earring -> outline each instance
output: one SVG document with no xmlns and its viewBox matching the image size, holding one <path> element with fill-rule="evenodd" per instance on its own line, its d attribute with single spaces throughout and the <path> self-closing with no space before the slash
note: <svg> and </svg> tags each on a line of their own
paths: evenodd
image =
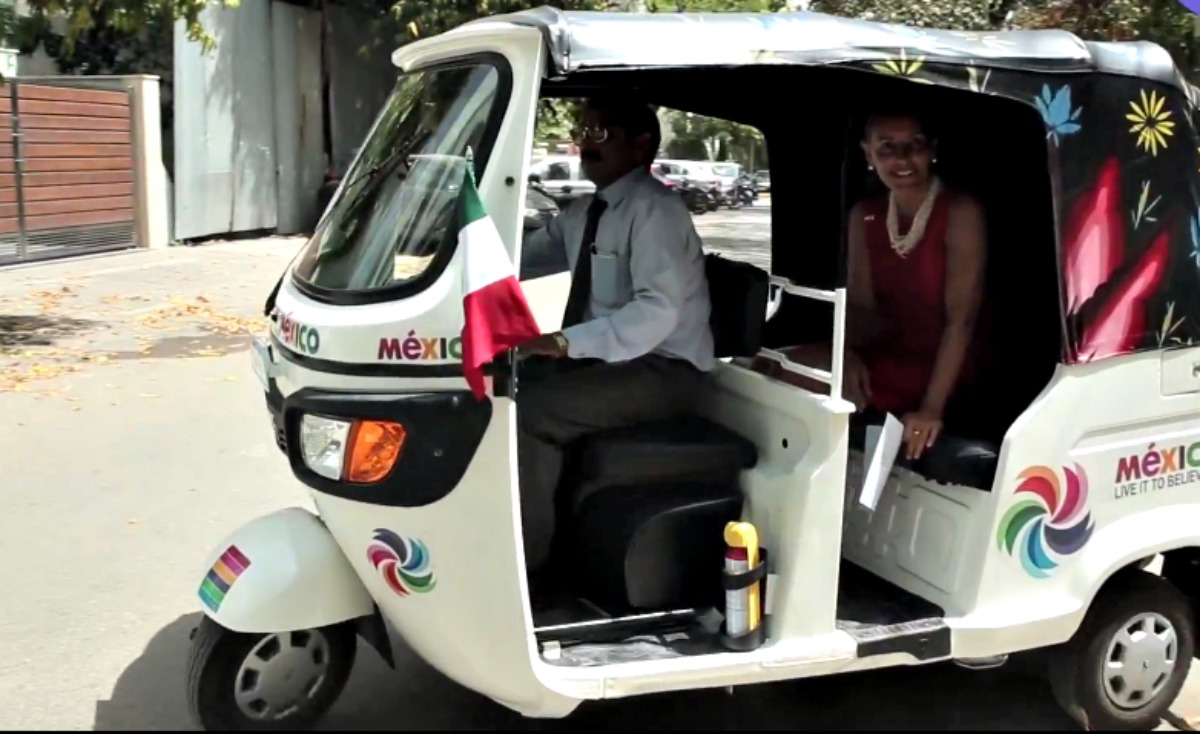
<svg viewBox="0 0 1200 734">
<path fill-rule="evenodd" d="M 869 164 L 868 165 L 868 171 L 873 171 L 874 169 L 873 165 Z"/>
</svg>

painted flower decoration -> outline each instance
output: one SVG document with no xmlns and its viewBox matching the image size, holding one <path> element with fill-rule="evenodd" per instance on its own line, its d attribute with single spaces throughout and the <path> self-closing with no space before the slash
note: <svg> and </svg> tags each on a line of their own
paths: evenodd
<svg viewBox="0 0 1200 734">
<path fill-rule="evenodd" d="M 1151 198 L 1151 182 L 1147 180 L 1142 182 L 1141 191 L 1136 207 L 1131 213 L 1131 217 L 1134 229 L 1140 228 L 1144 222 L 1157 222 L 1156 216 L 1152 213 L 1161 201 L 1161 195 Z"/>
<path fill-rule="evenodd" d="M 1148 330 L 1147 319 L 1152 297 L 1164 279 L 1170 254 L 1170 226 L 1160 227 L 1145 250 L 1125 262 L 1128 234 L 1122 221 L 1120 164 L 1116 156 L 1111 156 L 1101 167 L 1091 188 L 1075 201 L 1065 225 L 1063 241 L 1068 313 L 1073 318 L 1082 317 L 1080 333 L 1072 354 L 1073 362 L 1087 362 L 1133 351 Z"/>
<path fill-rule="evenodd" d="M 1192 251 L 1190 256 L 1197 267 L 1200 267 L 1200 212 L 1196 212 L 1189 220 L 1189 227 L 1192 245 Z"/>
<path fill-rule="evenodd" d="M 904 77 L 916 82 L 928 84 L 933 83 L 928 80 L 917 77 L 915 73 L 923 67 L 925 60 L 925 56 L 919 56 L 909 59 L 902 48 L 899 56 L 882 63 L 877 63 L 872 65 L 876 71 L 887 74 Z"/>
<path fill-rule="evenodd" d="M 979 93 L 985 92 L 990 79 L 991 69 L 987 70 L 981 77 L 979 69 L 973 65 L 967 66 L 969 88 L 974 92 Z"/>
<path fill-rule="evenodd" d="M 1043 85 L 1040 96 L 1035 99 L 1035 103 L 1048 130 L 1047 137 L 1052 138 L 1057 146 L 1061 137 L 1079 132 L 1081 128 L 1078 119 L 1082 111 L 1081 107 L 1071 108 L 1071 90 L 1069 85 L 1062 85 L 1057 92 L 1052 94 L 1048 85 Z"/>
<path fill-rule="evenodd" d="M 1140 103 L 1136 100 L 1129 102 L 1133 112 L 1126 114 L 1126 119 L 1134 123 L 1129 132 L 1136 134 L 1138 147 L 1156 156 L 1160 149 L 1165 149 L 1174 131 L 1175 122 L 1170 120 L 1173 111 L 1164 109 L 1166 99 L 1155 91 L 1148 93 L 1143 89 L 1140 94 Z"/>
</svg>

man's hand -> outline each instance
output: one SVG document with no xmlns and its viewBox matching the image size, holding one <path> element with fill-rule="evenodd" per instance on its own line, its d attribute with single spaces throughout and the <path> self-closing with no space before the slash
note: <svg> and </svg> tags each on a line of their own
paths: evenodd
<svg viewBox="0 0 1200 734">
<path fill-rule="evenodd" d="M 540 356 L 559 357 L 567 356 L 566 344 L 565 339 L 561 339 L 557 333 L 540 335 L 517 348 L 518 357 Z"/>
</svg>

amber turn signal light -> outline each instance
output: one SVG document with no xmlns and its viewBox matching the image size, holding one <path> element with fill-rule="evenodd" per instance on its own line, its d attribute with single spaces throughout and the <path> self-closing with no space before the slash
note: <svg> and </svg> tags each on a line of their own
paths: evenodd
<svg viewBox="0 0 1200 734">
<path fill-rule="evenodd" d="M 406 432 L 403 426 L 392 421 L 356 420 L 351 429 L 349 440 L 350 460 L 346 470 L 346 481 L 358 483 L 372 483 L 383 479 L 391 470 L 400 456 L 406 437 Z"/>
</svg>

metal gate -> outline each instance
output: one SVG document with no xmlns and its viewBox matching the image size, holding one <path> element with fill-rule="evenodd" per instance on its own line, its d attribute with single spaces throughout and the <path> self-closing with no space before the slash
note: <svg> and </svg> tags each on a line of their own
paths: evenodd
<svg viewBox="0 0 1200 734">
<path fill-rule="evenodd" d="M 85 79 L 30 83 L 14 78 L 0 85 L 0 265 L 133 247 L 137 241 L 132 90 L 91 87 Z"/>
</svg>

